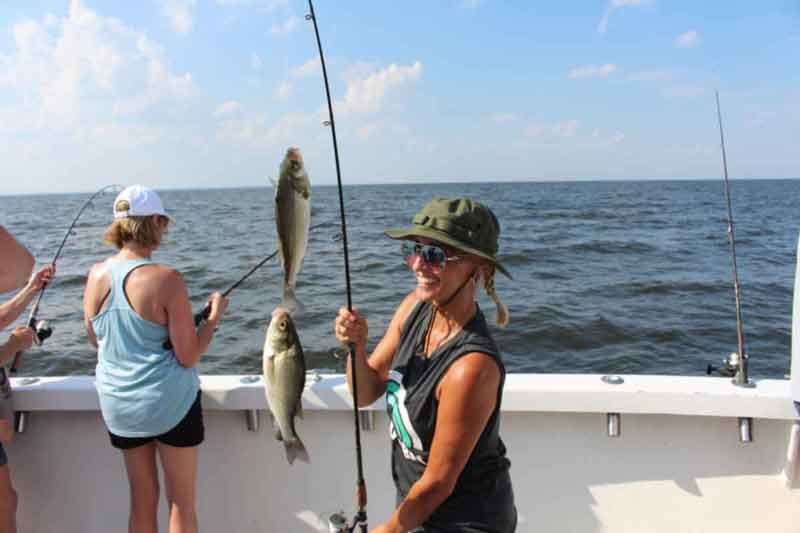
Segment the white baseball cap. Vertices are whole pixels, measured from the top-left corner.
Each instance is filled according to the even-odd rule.
[[[161,200],[157,193],[150,188],[139,185],[133,185],[123,190],[116,198],[114,204],[114,219],[124,218],[132,216],[140,216],[159,215],[168,217]],[[126,210],[117,210],[120,201],[126,201],[130,207]]]

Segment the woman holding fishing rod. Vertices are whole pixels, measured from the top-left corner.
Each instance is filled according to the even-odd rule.
[[[106,230],[105,241],[119,249],[117,254],[93,266],[89,274],[84,295],[85,324],[90,342],[99,349],[96,379],[102,415],[107,426],[112,446],[122,451],[130,488],[130,512],[128,529],[130,533],[157,532],[157,512],[160,492],[156,461],[158,454],[163,468],[171,532],[197,532],[195,492],[199,444],[205,439],[198,376],[195,366],[211,342],[215,330],[229,302],[216,292],[208,300],[210,309],[206,322],[196,331],[186,285],[176,270],[152,262],[152,255],[159,246],[170,221],[159,197],[153,190],[137,185],[123,190],[113,203],[114,221]]]
[[[367,358],[368,322],[354,310],[341,309],[334,323],[337,340],[354,345],[359,407],[369,405],[386,393],[392,444],[391,472],[397,489],[397,508],[388,521],[371,530],[375,533],[435,532],[510,533],[516,530],[517,517],[506,450],[499,435],[500,409],[505,373],[503,362],[475,298],[481,283],[497,307],[497,325],[505,326],[509,314],[494,290],[495,270],[511,277],[497,261],[499,225],[493,213],[484,205],[464,198],[439,198],[428,203],[413,219],[412,228],[385,230],[387,236],[402,241],[403,258],[416,277],[416,288],[400,303],[381,341]],[[348,361],[348,383],[351,379],[352,361]]]
[[[35,260],[28,250],[17,241],[4,227],[0,226],[0,290],[1,294],[24,286],[12,299],[0,305],[0,330],[11,324],[24,310],[37,292],[50,282],[54,274],[54,269],[49,264],[28,278],[33,268]],[[13,411],[9,397],[0,399],[0,533],[15,533],[16,529],[17,494],[13,487],[7,457],[2,444],[11,442],[13,434]],[[35,332],[31,327],[19,326],[13,330],[7,342],[0,344],[0,381],[5,382],[8,378],[5,366],[16,353],[26,350],[34,343]]]

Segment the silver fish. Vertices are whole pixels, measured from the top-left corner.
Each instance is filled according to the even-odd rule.
[[[307,247],[310,219],[310,181],[304,167],[302,156],[298,148],[289,148],[281,164],[278,181],[275,185],[275,214],[281,262],[283,270],[283,291],[281,307],[293,311],[301,307],[295,296],[295,288],[297,277],[302,266]]]
[[[310,463],[309,455],[295,430],[295,416],[302,416],[302,404],[301,399],[305,384],[306,372],[303,350],[294,324],[288,310],[279,307],[273,311],[271,320],[267,330],[263,353],[263,371],[266,388],[266,398],[273,416],[276,438],[284,443],[287,461],[291,464],[297,459]]]

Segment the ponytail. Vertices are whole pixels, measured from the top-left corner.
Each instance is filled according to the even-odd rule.
[[[485,277],[485,288],[486,292],[496,305],[496,315],[495,319],[497,326],[504,327],[509,323],[509,312],[507,306],[501,302],[501,301],[495,290],[494,275],[494,271]]]

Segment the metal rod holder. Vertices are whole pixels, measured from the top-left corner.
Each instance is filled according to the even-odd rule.
[[[360,426],[362,431],[373,431],[375,428],[375,421],[374,412],[370,410],[359,410],[359,420]]]
[[[250,409],[245,411],[246,425],[248,431],[255,432],[259,432],[260,428],[259,419],[259,411],[255,409]]]
[[[15,421],[14,425],[16,433],[24,433],[27,427],[27,423],[28,413],[24,411],[20,411],[15,413]]]
[[[738,417],[739,441],[742,443],[751,443],[753,440],[753,419],[749,417]]]
[[[607,436],[615,438],[621,436],[621,417],[619,413],[607,413]]]

